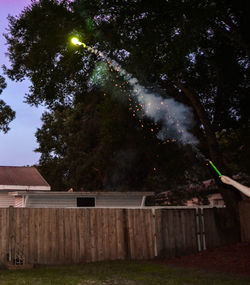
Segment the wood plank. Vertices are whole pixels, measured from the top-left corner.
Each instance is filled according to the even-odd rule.
[[[169,251],[170,253],[170,247],[169,249],[170,241],[169,224],[168,217],[169,219],[169,210],[163,210],[165,209],[161,210],[161,223],[160,227],[161,235],[161,244],[162,242],[161,249],[161,255],[162,257],[166,257],[170,256]]]
[[[184,210],[184,208],[181,212],[181,221],[180,219],[181,224],[182,240],[182,252],[184,255],[187,254],[187,243],[186,234],[186,230],[185,226],[187,222],[188,223],[187,219],[188,215],[188,211],[190,210]]]
[[[193,209],[191,209],[187,211],[186,216],[187,214],[186,220],[187,222],[185,224],[185,234],[186,246],[187,254],[191,254],[193,251],[192,245],[193,231],[193,220],[192,222],[193,216]]]
[[[150,211],[146,210],[143,210],[142,221],[142,222],[144,225],[145,232],[144,233],[145,237],[144,235],[144,256],[143,258],[147,260],[148,258],[149,260],[149,254],[150,250],[149,245],[150,247],[149,242],[149,235],[150,227],[148,217],[148,212]]]
[[[65,263],[65,239],[64,218],[64,212],[62,208],[58,208],[60,209],[57,209],[57,214],[58,232],[58,263],[63,264]]]
[[[115,220],[115,209],[109,209],[109,244],[110,256],[110,260],[115,260],[116,258],[116,237]]]
[[[39,214],[39,210],[38,208],[34,208],[34,218],[35,234],[34,238],[35,250],[35,264],[39,263],[38,262],[38,250],[39,252],[38,244],[39,236],[38,238],[39,232],[39,219],[40,221]]]
[[[87,218],[87,213],[86,209],[81,209],[81,225],[82,225],[80,233],[81,241],[81,260],[87,262],[88,260],[88,248],[89,246],[88,241],[88,237],[89,235],[88,230],[89,230],[87,225],[88,225],[87,221],[88,217]]]
[[[104,213],[103,209],[96,209],[97,211],[97,260],[99,261],[104,260],[104,243],[103,239],[104,231],[104,223],[103,218]]]
[[[134,247],[135,255],[135,259],[141,259],[141,247],[140,234],[138,230],[138,229],[140,225],[138,224],[139,216],[139,211],[138,209],[134,209],[133,212],[133,226],[134,238],[134,242],[135,246]]]
[[[71,237],[72,239],[71,233],[70,216],[70,209],[64,209],[64,213],[65,227],[65,263],[72,263],[72,259],[71,244]]]
[[[85,240],[86,256],[86,261],[89,262],[91,261],[91,241],[90,224],[90,209],[84,209],[85,215],[85,221],[84,219],[85,225],[84,230],[85,236]]]
[[[189,241],[190,253],[194,253],[198,252],[197,235],[196,236],[195,221],[196,223],[195,210],[193,209],[189,211],[189,224],[187,226],[187,232],[188,238],[189,236]],[[190,234],[188,235],[188,231],[190,228]]]
[[[102,242],[100,238],[102,233],[101,224],[100,209],[93,209],[95,213],[95,246],[95,255],[96,261],[100,261],[101,259],[101,252]]]
[[[139,210],[135,209],[133,211],[133,227],[134,239],[134,243],[135,259],[140,259],[140,252],[141,254],[139,246],[140,240],[138,243],[138,234],[137,219],[138,211]]]
[[[78,263],[78,259],[77,255],[78,247],[77,237],[76,230],[76,210],[78,209],[69,209],[70,215],[70,222],[71,240],[71,244],[72,262],[74,263]]]
[[[158,239],[159,239],[157,247],[158,247],[158,254],[160,257],[164,257],[168,256],[167,253],[167,251],[169,251],[169,243],[165,242],[169,240],[168,229],[168,211],[170,210],[159,210],[158,212],[160,217],[156,218],[160,220],[156,223],[158,224],[157,226],[159,233],[158,232],[159,236]]]
[[[43,264],[47,264],[47,245],[48,225],[48,214],[47,209],[41,209],[42,216],[41,227],[41,237],[42,241],[40,255],[40,262]]]
[[[40,212],[42,216],[41,219],[41,234],[40,238],[41,242],[40,249],[40,257],[39,255],[40,263],[43,264],[47,264],[47,233],[48,229],[47,228],[47,224],[48,218],[47,209],[41,209]]]
[[[55,264],[60,264],[60,258],[59,260],[60,250],[60,246],[59,242],[61,238],[59,234],[59,214],[60,208],[56,208],[55,211],[55,233],[56,231],[55,236],[56,246],[55,250],[56,248],[54,259],[55,257]]]
[[[44,262],[43,255],[43,230],[42,226],[43,214],[43,209],[37,208],[36,210],[36,214],[37,232],[37,262],[38,264],[42,264]]]
[[[174,250],[175,254],[174,255],[175,257],[179,257],[181,252],[180,251],[180,245],[181,247],[180,241],[181,243],[180,234],[181,236],[180,227],[180,214],[179,216],[180,210],[173,209],[173,214],[174,220],[172,225],[174,228]]]
[[[168,219],[169,237],[169,251],[170,257],[174,257],[176,256],[175,243],[176,228],[175,227],[175,211],[171,209],[167,211],[168,215],[167,214]]]
[[[5,263],[7,259],[7,256],[9,252],[9,209],[7,208],[1,208],[0,211],[0,261],[1,263]]]
[[[96,247],[95,234],[96,221],[95,213],[95,209],[89,209],[90,217],[90,250],[91,262],[95,262],[96,260],[96,252],[95,245]]]
[[[148,259],[149,257],[149,249],[148,245],[149,243],[148,238],[148,234],[149,228],[148,230],[149,225],[146,223],[148,222],[147,218],[147,214],[148,210],[146,210],[142,209],[141,212],[140,222],[143,226],[143,236],[142,240],[143,244],[142,249],[142,258],[144,259]]]
[[[133,251],[134,251],[133,254],[133,259],[138,259],[138,255],[137,238],[136,221],[136,209],[131,210],[132,213],[131,218],[132,230],[133,236],[131,237],[133,241],[134,246]]]
[[[16,208],[16,218],[17,216],[16,223],[16,243],[18,250],[18,254],[21,261],[22,259],[22,262],[25,262],[24,249],[24,243],[23,228],[24,224],[23,213],[23,209],[21,208]]]
[[[125,246],[124,242],[123,221],[123,210],[121,209],[117,209],[116,212],[116,218],[117,236],[117,259],[123,260],[125,257]]]
[[[8,234],[9,234],[6,230],[7,223],[5,226],[6,214],[10,214],[9,213],[5,213],[4,208],[0,208],[0,263],[4,263],[6,260],[6,256],[4,255],[8,254],[5,252],[6,248],[6,243],[5,245],[7,238]]]
[[[145,211],[144,209],[140,209],[138,210],[137,223],[138,237],[139,237],[138,241],[140,246],[139,245],[140,253],[140,259],[146,259],[147,257],[147,245],[146,234],[147,230],[144,217],[145,213]],[[141,229],[141,234],[140,232]]]
[[[15,217],[14,206],[13,208],[12,206],[8,208],[9,218],[9,233],[10,249],[9,253],[12,261],[14,259],[15,249]]]
[[[185,234],[185,239],[186,253],[189,254],[193,253],[193,237],[195,240],[194,224],[195,218],[194,214],[194,210],[192,209],[188,210],[186,210],[185,217],[186,217],[186,221],[184,225],[185,229],[184,228]]]
[[[207,229],[206,236],[206,241],[207,247],[208,249],[213,248],[213,234],[214,228],[212,222],[212,218],[211,213],[213,212],[207,210],[210,210],[208,209],[204,209],[204,219],[205,225]]]
[[[46,211],[48,216],[47,221],[47,240],[46,238],[47,250],[46,256],[47,264],[53,264],[52,257],[52,250],[53,252],[52,245],[52,238],[53,224],[52,219],[53,219],[52,215],[53,215],[51,210],[52,210],[51,208],[47,208]]]
[[[34,220],[32,216],[33,214],[33,209],[31,208],[29,208],[29,212],[28,227],[28,259],[28,263],[33,264],[34,262]]]
[[[75,236],[76,240],[76,263],[80,263],[80,235],[79,230],[80,232],[79,225],[79,211],[80,213],[81,209],[75,209],[75,230],[76,238]]]
[[[150,209],[146,211],[147,215],[147,225],[148,231],[147,231],[148,249],[148,257],[149,259],[153,259],[154,257],[154,249],[155,243],[154,245],[155,240],[154,231],[154,218],[151,210]]]
[[[176,211],[178,222],[178,234],[176,239],[177,241],[177,245],[176,247],[178,256],[180,257],[183,254],[185,254],[185,249],[183,243],[183,239],[182,222],[182,215],[183,209],[179,209]]]
[[[78,209],[77,214],[77,224],[78,246],[79,250],[78,251],[78,259],[79,263],[84,262],[85,260],[85,249],[84,238],[84,234],[83,213],[83,209]]]
[[[19,212],[19,209],[18,208],[14,208],[14,220],[15,228],[14,226],[15,230],[15,244],[14,248],[15,248],[14,254],[14,258],[15,260],[20,251],[20,243],[19,245],[20,237],[20,216],[18,212]]]
[[[5,232],[3,240],[3,247],[4,253],[3,251],[5,261],[6,259],[6,254],[10,253],[9,252],[10,243],[9,236],[9,209],[8,208],[4,209],[4,214],[2,219],[3,225],[2,224],[3,228],[3,233],[5,228],[6,229]],[[4,247],[5,245],[5,249],[4,251]],[[5,215],[5,219],[4,217]]]
[[[130,253],[129,235],[128,220],[128,210],[126,209],[122,209],[123,223],[123,227],[124,243],[124,259],[129,259],[131,258]]]
[[[23,250],[25,261],[25,263],[28,263],[28,249],[27,251],[28,247],[28,222],[27,224],[28,216],[28,209],[26,208],[21,208],[21,209],[23,213],[23,220],[22,227],[23,235],[22,233],[23,245]]]
[[[134,210],[130,209],[127,210],[128,216],[128,226],[129,248],[129,255],[131,259],[135,259],[135,248],[134,231],[134,221],[133,223]]]
[[[158,209],[156,209],[155,212],[155,228],[156,240],[157,252],[158,256],[162,256],[162,251],[163,247],[162,242],[162,210]]]
[[[111,213],[110,210],[111,209],[105,209],[106,214],[105,215],[104,223],[105,231],[104,235],[105,243],[105,259],[107,260],[111,260],[110,242],[110,225],[109,227]]]
[[[57,219],[56,213],[56,209],[54,208],[52,209],[50,209],[51,215],[50,224],[51,222],[51,263],[53,264],[57,263],[57,259],[58,245],[58,241],[57,226],[57,222],[56,217]]]

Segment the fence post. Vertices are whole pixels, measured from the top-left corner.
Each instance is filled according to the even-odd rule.
[[[156,221],[155,208],[152,208],[153,224],[153,228],[154,244],[154,254],[156,258],[158,255],[157,240],[156,225]]]
[[[15,238],[14,217],[14,208],[13,206],[9,206],[8,210],[9,212],[9,248],[8,261],[11,262],[13,260],[15,252]]]
[[[197,208],[195,209],[196,213],[196,229],[197,241],[198,251],[200,252],[202,250],[201,247],[201,232],[200,221],[199,212],[199,208]]]

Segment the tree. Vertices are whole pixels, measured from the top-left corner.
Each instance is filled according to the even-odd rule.
[[[9,124],[15,117],[15,112],[2,100],[0,100],[0,131],[7,133],[9,129]],[[5,87],[6,89],[6,84],[4,79],[0,74],[0,95]]]
[[[219,151],[216,135],[216,130],[246,122],[249,127],[249,116],[244,111],[243,105],[250,99],[246,95],[249,91],[249,37],[246,31],[246,25],[249,21],[249,9],[245,9],[245,2],[236,2],[210,3],[206,1],[158,1],[156,5],[147,1],[135,1],[128,4],[124,2],[118,7],[112,2],[105,2],[101,8],[95,7],[95,14],[90,16],[99,20],[98,25],[102,31],[103,39],[110,40],[110,48],[116,50],[125,46],[130,55],[129,61],[127,65],[129,70],[133,70],[142,82],[158,83],[162,87],[171,85],[180,91],[188,100],[188,104],[192,106],[203,128],[207,141],[207,148],[209,155],[222,170],[226,172],[226,166]],[[221,187],[221,191],[228,206],[236,209],[239,198],[238,193]],[[78,1],[80,5],[85,6],[86,0]],[[183,97],[178,100],[187,102]]]

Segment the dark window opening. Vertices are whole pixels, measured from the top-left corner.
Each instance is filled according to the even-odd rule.
[[[156,205],[155,196],[151,195],[153,196],[146,196],[145,202],[145,206],[155,206]]]
[[[95,198],[93,197],[77,197],[77,207],[95,207]]]

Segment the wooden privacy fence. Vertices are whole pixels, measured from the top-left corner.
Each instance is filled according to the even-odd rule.
[[[157,257],[173,257],[196,252],[200,250],[238,241],[229,239],[223,234],[223,229],[215,221],[214,209],[164,209],[152,208],[134,209],[90,208],[80,209],[70,209],[64,208],[58,209],[45,208],[41,209],[33,208],[15,208],[11,207],[6,209],[0,208],[0,263],[10,262],[16,264],[61,264],[90,262],[104,260],[129,259],[151,259]],[[220,215],[224,215],[226,209],[218,209]]]

